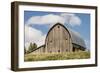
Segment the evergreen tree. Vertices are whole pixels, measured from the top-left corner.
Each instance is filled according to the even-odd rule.
[[[26,54],[27,53],[26,48],[25,46],[24,50],[24,54]]]
[[[33,43],[33,50],[37,48],[37,44],[35,43]]]
[[[33,52],[33,50],[37,48],[37,44],[35,43],[32,44],[31,42],[28,49],[28,53]]]

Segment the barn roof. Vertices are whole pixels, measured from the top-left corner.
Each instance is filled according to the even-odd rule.
[[[81,35],[79,33],[74,31],[70,29],[68,29],[71,35],[72,41],[72,43],[78,44],[79,45],[85,48],[86,48],[85,42]]]
[[[72,41],[72,43],[79,45],[85,48],[86,48],[85,41],[84,40],[79,33],[72,30],[72,29],[67,28],[62,24],[58,23],[56,24],[52,27],[50,29],[47,35],[48,37],[49,32],[57,25],[59,25],[65,28],[70,34]]]

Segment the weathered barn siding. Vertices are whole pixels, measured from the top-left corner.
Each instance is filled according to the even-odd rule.
[[[45,45],[46,49],[45,47],[46,51],[47,52],[51,53],[54,52],[59,52],[60,53],[72,51],[72,44],[70,35],[68,31],[69,30],[65,30],[67,29],[62,26],[58,24],[59,25],[56,25],[50,29],[50,31],[48,33],[46,40],[46,47]]]

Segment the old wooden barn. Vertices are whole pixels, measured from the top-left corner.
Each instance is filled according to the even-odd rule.
[[[80,37],[79,33],[76,32],[71,30],[72,29],[67,28],[63,25],[59,23],[56,24],[50,28],[50,29],[47,34],[45,41],[45,44],[35,49],[32,53],[62,53],[69,52],[80,51],[84,51],[86,48],[85,43],[81,36]]]

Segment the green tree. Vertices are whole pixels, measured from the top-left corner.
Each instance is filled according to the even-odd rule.
[[[24,54],[26,54],[26,46],[24,49]]]
[[[37,44],[35,43],[33,43],[33,50],[37,48]]]
[[[30,43],[28,50],[28,53],[33,52],[33,50],[37,48],[37,44],[35,43]]]

